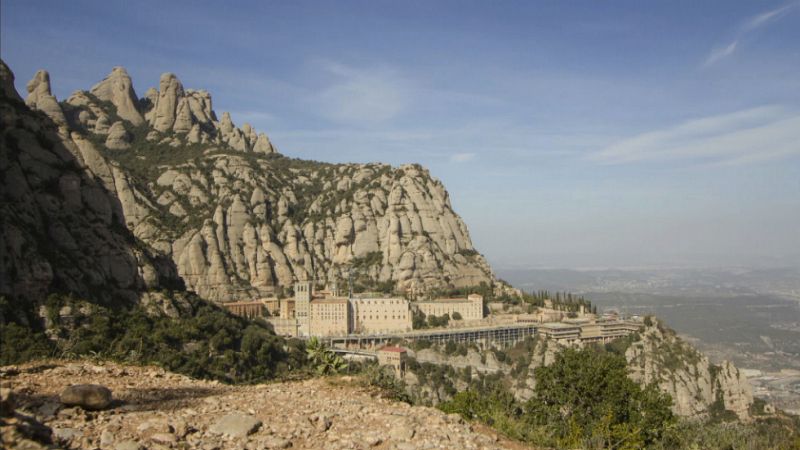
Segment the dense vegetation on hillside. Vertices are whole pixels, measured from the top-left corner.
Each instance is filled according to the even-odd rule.
[[[534,398],[522,404],[497,383],[489,388],[475,384],[468,389],[455,395],[453,399],[440,405],[444,411],[458,413],[469,419],[479,419],[518,439],[561,448],[618,448],[633,449],[651,445],[663,438],[666,432],[676,421],[670,409],[671,399],[658,391],[654,386],[641,387],[627,377],[625,358],[612,353],[569,349],[560,353],[552,365],[541,367],[536,370],[537,383]]]
[[[537,382],[533,398],[524,403],[514,398],[503,377],[481,374],[473,379],[468,371],[447,366],[411,362],[422,382],[454,394],[451,400],[437,405],[442,410],[485,423],[513,438],[540,446],[562,449],[668,449],[755,450],[800,448],[800,419],[782,414],[768,416],[763,414],[764,402],[757,402],[752,411],[756,419],[753,423],[741,423],[722,410],[714,411],[708,421],[690,421],[674,416],[670,409],[672,400],[653,385],[641,387],[628,378],[626,363],[620,352],[625,346],[614,343],[603,347],[590,347],[580,350],[568,349],[558,354],[553,364],[537,368],[535,374]],[[469,383],[468,389],[455,393],[453,382],[457,377]],[[507,352],[497,352],[504,359],[514,358]],[[461,353],[458,348],[447,353]]]
[[[247,320],[231,314],[217,306],[191,295],[168,292],[164,296],[181,304],[181,312],[173,317],[156,313],[150,308],[140,305],[131,308],[109,307],[78,300],[65,295],[51,295],[39,313],[43,312],[46,316],[42,321],[33,310],[21,316],[17,306],[5,299],[0,300],[0,365],[15,364],[34,359],[52,357],[88,357],[112,360],[135,364],[156,364],[169,370],[195,377],[215,379],[235,383],[263,381],[292,374],[306,369],[305,349],[301,341],[288,341],[273,334],[265,322]]]

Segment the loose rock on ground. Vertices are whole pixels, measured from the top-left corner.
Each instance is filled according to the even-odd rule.
[[[383,398],[378,390],[362,386],[357,378],[341,377],[248,386],[228,386],[212,381],[196,380],[153,367],[138,367],[80,362],[50,361],[0,369],[4,387],[10,387],[16,400],[15,416],[31,418],[52,433],[52,445],[70,449],[107,448],[121,450],[184,448],[213,449],[269,449],[278,448],[334,450],[343,449],[520,449],[528,447],[499,437],[484,427],[467,423],[457,416],[449,416],[434,408],[416,407]],[[62,405],[59,401],[60,392],[75,382],[105,386],[114,393],[114,401],[107,409],[96,411]],[[12,435],[16,428],[4,417],[1,429],[5,447],[14,448],[23,439],[19,433]]]

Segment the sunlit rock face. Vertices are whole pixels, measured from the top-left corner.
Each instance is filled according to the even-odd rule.
[[[725,361],[719,366],[712,365],[707,357],[675,336],[674,331],[662,328],[657,322],[644,329],[641,340],[632,344],[626,352],[631,378],[643,384],[656,383],[661,390],[670,394],[673,401],[673,409],[676,414],[689,417],[706,417],[714,402],[720,402],[718,406],[733,412],[742,420],[750,419],[750,407],[753,403],[752,389],[746,378],[732,363]]]
[[[60,104],[51,94],[49,75],[39,71],[28,86],[28,105],[45,113],[54,125],[53,138],[78,168],[60,185],[73,186],[69,206],[77,214],[92,214],[98,225],[124,227],[136,242],[135,248],[171,263],[187,288],[211,300],[222,301],[262,297],[302,279],[343,280],[350,268],[355,276],[401,289],[475,285],[495,280],[488,263],[473,247],[465,224],[453,210],[445,187],[418,164],[397,167],[381,164],[330,164],[286,158],[278,154],[268,136],[245,123],[239,128],[227,112],[218,121],[208,91],[186,89],[175,74],[167,73],[139,99],[125,68],[117,67],[89,91],[77,91]],[[158,270],[140,265],[135,254],[123,262],[117,261],[102,266],[122,287],[158,278]],[[45,279],[55,270],[51,263],[24,270]],[[22,140],[22,154],[38,154],[30,148],[34,139]],[[80,238],[59,235],[59,239],[91,245]],[[106,273],[88,277],[105,281]],[[60,169],[51,169],[52,176],[59,176]],[[17,258],[14,265],[29,264]]]

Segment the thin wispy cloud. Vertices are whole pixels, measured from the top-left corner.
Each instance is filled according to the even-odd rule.
[[[450,156],[450,161],[454,163],[462,163],[474,160],[476,155],[470,152],[466,152],[464,153],[456,153]]]
[[[355,124],[373,124],[383,122],[394,118],[406,110],[409,105],[411,94],[414,90],[397,72],[389,68],[357,68],[334,62],[324,62],[321,68],[332,76],[333,83],[312,99],[322,114],[327,118],[337,122]]]
[[[749,34],[760,28],[775,22],[789,13],[794,9],[800,5],[800,2],[795,1],[777,8],[755,15],[746,20],[739,28],[731,42],[726,45],[715,47],[709,54],[704,62],[703,66],[707,67],[711,66],[735,53],[740,46],[741,41]]]
[[[800,155],[800,112],[789,110],[779,106],[767,106],[691,120],[676,126],[644,133],[617,142],[590,156],[591,160],[606,164],[620,164],[646,162],[683,161],[719,164],[745,164]]]
[[[725,58],[729,56],[735,52],[738,45],[739,40],[735,40],[726,46],[712,50],[705,62],[705,66],[709,66],[714,64],[720,60]]]
[[[748,31],[756,29],[780,18],[790,12],[790,10],[798,6],[799,2],[793,2],[783,6],[757,15],[751,18],[743,24],[742,30]]]

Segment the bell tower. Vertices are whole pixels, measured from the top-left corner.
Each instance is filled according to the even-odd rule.
[[[302,336],[309,336],[310,328],[310,303],[312,296],[313,283],[309,281],[300,281],[294,284],[295,302],[295,318],[297,319],[299,328],[299,334]]]

